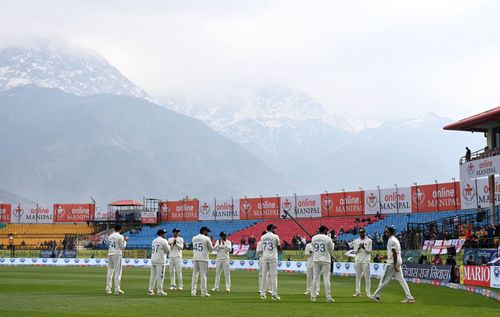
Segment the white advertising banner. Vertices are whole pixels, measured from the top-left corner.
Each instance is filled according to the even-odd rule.
[[[42,224],[53,223],[53,213],[52,208],[34,205],[19,205],[12,210],[12,214],[11,221],[13,223],[26,223],[24,224],[33,223],[38,223]]]
[[[115,220],[115,213],[112,211],[106,210],[100,209],[102,208],[97,208],[94,215],[94,220],[99,221]]]
[[[318,218],[322,216],[321,203],[321,195],[301,195],[299,196],[285,196],[280,198],[280,211],[281,215],[285,215],[285,211],[292,215],[292,217],[301,218]]]
[[[500,288],[500,266],[492,266],[490,270],[491,270],[490,276],[491,274],[490,281],[491,285],[489,285],[493,288]]]
[[[375,214],[379,212],[383,214],[400,213],[411,213],[411,188],[409,187],[398,188],[367,190],[365,192],[365,214]]]
[[[199,211],[198,216],[199,220],[205,220],[209,221],[216,220],[227,220],[240,219],[239,206],[240,208],[239,200],[217,200],[212,198],[207,200],[199,200]]]
[[[461,180],[460,184],[461,188],[461,203],[462,209],[474,209],[480,206],[485,207],[489,207],[490,202],[488,178],[480,178],[478,179],[473,179]],[[500,183],[498,177],[495,180],[495,205],[498,205],[500,202]]]
[[[473,160],[469,162],[466,162],[460,165],[460,179],[463,180],[478,178],[480,178],[500,173],[500,155],[496,156]]]

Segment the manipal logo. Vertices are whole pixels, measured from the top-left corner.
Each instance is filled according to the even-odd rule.
[[[372,192],[366,197],[366,201],[367,205],[370,209],[374,209],[378,204],[378,199]]]
[[[476,192],[474,188],[468,183],[467,182],[462,192],[462,194],[464,198],[465,201],[470,202],[474,201],[476,197]]]
[[[424,203],[425,198],[425,194],[422,192],[420,188],[417,188],[414,194],[413,195],[413,199],[414,203],[418,205],[419,206],[423,206],[425,202]]]
[[[291,209],[292,205],[288,199],[286,197],[282,204],[282,207],[284,211],[289,212]]]
[[[473,163],[471,162],[469,162],[467,166],[467,174],[468,172],[469,176],[473,176],[473,175],[475,172],[475,167]]]
[[[249,201],[245,200],[242,205],[242,208],[244,212],[248,214],[248,211],[249,213],[251,209],[251,205],[247,202]]]
[[[59,204],[56,212],[57,214],[58,219],[59,218],[63,217],[65,213],[65,209],[60,205]]]
[[[210,211],[210,206],[205,202],[204,202],[201,207],[201,210],[199,210],[203,213],[201,214],[205,214],[205,215],[209,213]]]

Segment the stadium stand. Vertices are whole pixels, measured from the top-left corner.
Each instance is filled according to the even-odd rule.
[[[303,237],[306,235],[300,227],[291,219],[278,219],[274,220],[270,220],[259,223],[249,228],[233,233],[230,237],[231,241],[238,242],[243,239],[247,240],[251,236],[255,236],[259,241],[262,231],[266,230],[267,225],[272,223],[278,225],[278,234],[282,242],[286,242],[291,245],[293,236],[298,234]],[[300,224],[311,234],[315,234],[320,225],[325,225],[330,229],[339,232],[341,228],[348,230],[357,226],[357,223],[355,217],[340,217],[318,218],[299,219]],[[371,222],[375,221],[375,218],[370,218]],[[309,241],[309,236],[305,238]]]
[[[247,228],[261,221],[258,220],[231,220],[229,221],[212,221],[210,222],[204,221],[162,223],[157,226],[150,226],[144,227],[140,230],[132,230],[125,233],[130,239],[127,248],[134,249],[140,249],[149,248],[152,240],[156,237],[156,233],[158,229],[163,228],[168,232],[168,236],[171,236],[172,229],[176,228],[181,231],[181,236],[189,243],[192,237],[198,234],[200,227],[207,226],[212,230],[211,235],[217,238],[220,232],[224,231],[229,235],[234,232]],[[235,243],[239,242],[232,239]]]
[[[38,245],[49,240],[54,240],[58,243],[63,240],[65,235],[89,235],[94,233],[94,228],[85,224],[7,224],[6,226],[0,229],[0,243],[6,245],[8,242],[8,234],[14,234],[16,238],[16,244],[23,242],[28,246],[33,245]]]

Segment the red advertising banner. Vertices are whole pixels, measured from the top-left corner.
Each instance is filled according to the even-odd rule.
[[[490,287],[490,283],[491,275],[490,266],[469,266],[465,265],[467,266],[463,266],[463,274],[461,274],[461,284],[480,286]]]
[[[11,222],[12,206],[9,204],[0,204],[0,223],[9,223]]]
[[[199,200],[182,200],[180,201],[174,201],[162,202],[160,210],[161,216],[161,221],[175,222],[176,221],[198,221]]]
[[[364,192],[360,191],[355,191],[353,192],[345,192],[335,193],[321,194],[322,216],[335,216],[350,215],[355,216],[364,214]]]
[[[240,219],[280,219],[280,201],[279,197],[264,197],[262,198],[244,198],[240,199]]]
[[[53,204],[53,216],[54,222],[71,223],[77,223],[91,221],[94,217],[95,205],[91,204]]]
[[[443,183],[423,185],[412,186],[411,193],[412,191],[412,212],[428,212],[441,211],[460,210],[461,208],[460,183],[448,182],[450,183]]]

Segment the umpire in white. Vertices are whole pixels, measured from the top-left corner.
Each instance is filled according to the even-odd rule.
[[[355,292],[353,296],[358,298],[361,294],[361,276],[364,274],[366,295],[369,296],[371,295],[370,263],[371,262],[372,240],[366,236],[365,230],[362,227],[359,231],[359,238],[353,241],[353,246],[355,254],[355,269],[356,273]]]
[[[164,238],[167,232],[163,229],[157,230],[157,238],[152,241],[151,262],[151,272],[148,293],[148,295],[154,295],[154,288],[156,282],[157,291],[157,295],[166,297],[167,293],[163,291],[164,280],[166,260],[166,256],[170,251],[170,247],[167,240]]]

